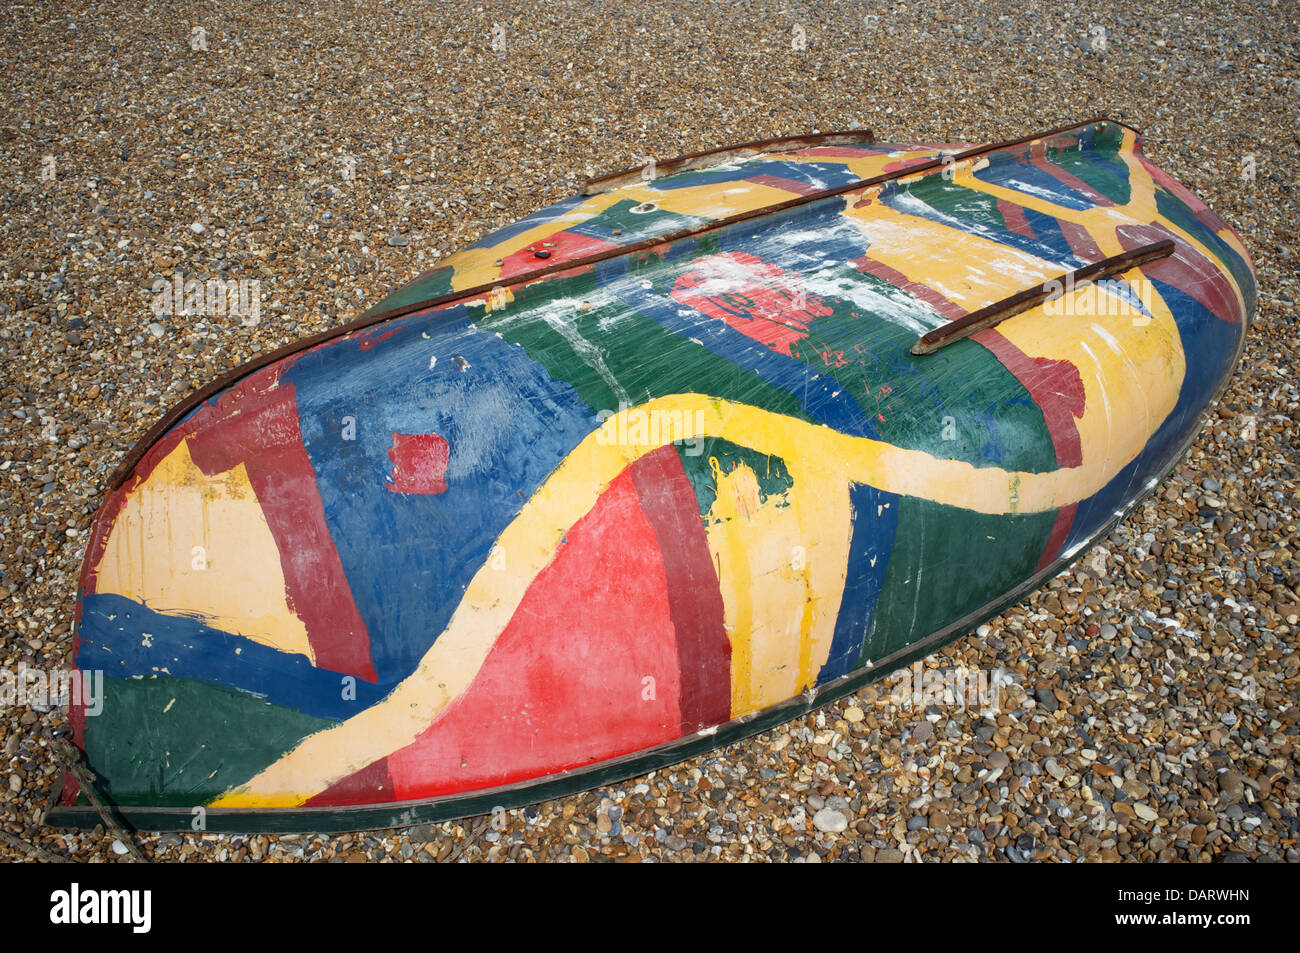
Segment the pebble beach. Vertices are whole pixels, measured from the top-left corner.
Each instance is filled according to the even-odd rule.
[[[1189,453],[1111,535],[1037,592],[906,672],[784,725],[647,776],[518,810],[411,828],[340,835],[226,835],[52,830],[41,818],[66,769],[67,716],[55,705],[0,706],[0,859],[8,861],[817,862],[1300,861],[1300,581],[1296,449],[1300,201],[1300,4],[1270,0],[1189,4],[955,0],[949,4],[632,0],[475,3],[406,0],[113,4],[53,0],[0,6],[0,667],[73,668],[72,613],[89,527],[115,468],[146,430],[183,397],[248,359],[352,319],[386,294],[479,237],[578,191],[588,177],[718,145],[817,131],[870,128],[881,142],[995,143],[1102,114],[1141,129],[1151,159],[1207,201],[1242,236],[1259,273],[1259,308],[1239,368]],[[258,281],[261,316],[172,317],[150,310],[158,277]],[[996,705],[911,689],[962,672],[988,673]]]

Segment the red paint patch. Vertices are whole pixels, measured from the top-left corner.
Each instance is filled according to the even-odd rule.
[[[1073,503],[1059,510],[1043,552],[1036,567],[1035,572],[1045,569],[1057,559],[1070,531],[1079,504]]]
[[[397,800],[417,799],[476,790],[578,768],[675,739],[681,732],[679,660],[665,565],[654,530],[641,508],[632,476],[625,471],[571,529],[551,563],[535,579],[469,687],[415,741],[387,758]]]
[[[762,174],[750,177],[746,181],[801,195],[808,195],[822,190],[818,187],[804,182],[783,177]]]
[[[1058,225],[1070,248],[1072,253],[1087,261],[1098,261],[1106,257],[1101,251],[1095,240],[1085,227],[1076,223],[1061,219]]]
[[[671,293],[673,300],[719,320],[777,352],[792,356],[791,346],[804,338],[813,320],[833,312],[820,298],[803,293],[797,277],[748,253],[728,252],[702,258],[678,278]]]
[[[449,461],[449,445],[445,438],[435,433],[413,435],[393,433],[393,444],[387,453],[393,463],[392,482],[386,485],[389,491],[406,494],[439,494],[447,491],[446,475]]]
[[[368,350],[382,343],[401,331],[402,327],[390,329],[379,333],[367,333],[362,336],[359,341],[359,350]]]
[[[561,231],[536,242],[503,258],[500,273],[500,279],[507,279],[561,262],[578,259],[609,249],[619,247],[616,243],[585,235],[565,231]],[[536,257],[539,250],[550,254],[544,258]]]
[[[336,782],[320,793],[305,802],[306,807],[341,806],[363,803],[374,803],[392,800],[394,787],[385,757]]]
[[[1037,238],[1025,215],[1022,207],[999,197],[996,202],[996,207],[1006,223],[1009,230],[1015,233],[1033,239]]]

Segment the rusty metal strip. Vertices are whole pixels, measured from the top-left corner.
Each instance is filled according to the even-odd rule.
[[[582,195],[593,195],[683,172],[699,170],[764,153],[782,153],[823,146],[871,144],[875,140],[871,130],[844,130],[824,133],[759,140],[687,154],[654,162],[654,174],[648,178],[644,175],[645,167],[632,167],[587,180]]]
[[[1175,242],[1168,239],[1148,244],[1068,272],[954,320],[921,336],[911,348],[911,354],[928,355],[948,345],[1061,296],[1077,286],[1105,279],[1153,260],[1170,256],[1175,251]]]
[[[626,256],[724,228],[755,218],[791,209],[894,180],[940,171],[953,163],[1068,133],[1090,125],[1108,123],[1124,125],[1103,115],[1016,139],[982,146],[906,168],[796,197],[786,201],[736,214],[576,259],[560,261],[513,277],[509,280],[482,284],[360,317],[352,321],[290,343],[238,366],[187,397],[170,410],[132,447],[110,481],[110,490],[119,489],[154,442],[198,406],[242,378],[284,358],[386,321],[489,294],[498,288],[516,287],[557,273],[585,267],[614,258]]]

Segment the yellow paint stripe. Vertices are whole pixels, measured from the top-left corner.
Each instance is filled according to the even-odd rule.
[[[315,661],[305,624],[289,609],[279,550],[243,464],[209,477],[191,459],[187,441],[182,441],[156,466],[149,479],[129,494],[115,522],[97,569],[97,592],[122,595],[163,614],[200,613],[206,625],[288,653],[301,654]]]

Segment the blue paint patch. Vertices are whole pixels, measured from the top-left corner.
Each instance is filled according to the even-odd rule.
[[[450,620],[473,574],[483,565],[501,532],[554,469],[599,422],[568,383],[551,379],[523,350],[469,324],[464,306],[444,311],[412,315],[392,324],[402,330],[363,351],[358,340],[346,340],[303,354],[284,376],[295,387],[303,441],[314,469],[326,520],[358,609],[371,635],[371,654],[381,686],[407,677]],[[390,489],[392,434],[440,434],[449,444],[447,492],[434,495],[393,493]]]
[[[863,484],[853,484],[850,489],[852,516],[852,532],[846,580],[829,655],[818,676],[817,683],[822,684],[847,674],[856,669],[865,638],[870,628],[878,597],[883,585],[897,527],[898,496]]]
[[[975,178],[981,181],[1017,190],[1065,208],[1077,210],[1089,210],[1095,207],[1093,202],[1075,190],[1066,185],[1045,170],[1025,161],[1009,163],[995,163],[974,173]]]
[[[135,677],[174,676],[241,690],[267,699],[271,703],[317,717],[344,721],[378,701],[390,690],[341,673],[313,667],[304,655],[286,653],[206,625],[200,617],[160,613],[141,603],[116,594],[92,594],[83,597],[77,663],[84,670],[103,670],[107,678],[128,679]],[[345,688],[356,697],[345,701]]]
[[[711,170],[681,173],[654,181],[654,188],[664,191],[752,179],[758,176],[773,176],[798,182],[819,190],[836,187],[857,180],[857,176],[843,163],[830,163],[773,161],[756,164],[746,164],[738,168],[723,166]]]

